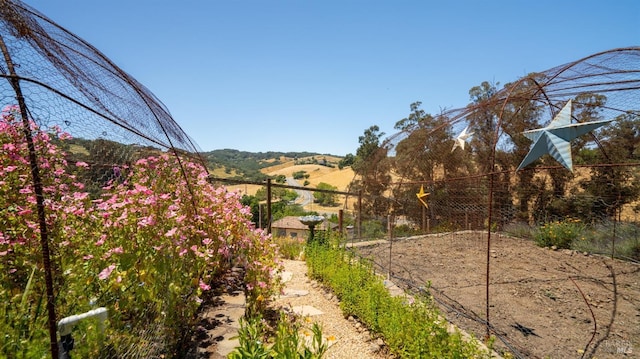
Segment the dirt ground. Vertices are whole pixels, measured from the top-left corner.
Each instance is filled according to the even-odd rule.
[[[554,250],[537,247],[533,242],[492,233],[490,253],[489,318],[497,339],[494,346],[501,351],[510,351],[515,357],[530,358],[640,358],[640,265],[600,256],[588,255],[568,250]],[[378,272],[387,276],[398,285],[407,289],[428,288],[442,312],[450,321],[479,338],[486,337],[486,289],[487,233],[466,231],[454,233],[398,239],[393,242],[358,248],[358,252],[374,260]]]

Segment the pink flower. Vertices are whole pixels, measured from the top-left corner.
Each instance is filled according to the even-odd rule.
[[[211,289],[210,285],[208,285],[200,279],[199,284],[200,289],[204,290],[205,291],[206,291]]]
[[[96,246],[101,246],[105,241],[107,236],[105,235],[107,234],[102,234],[99,240],[96,242],[95,243]]]
[[[176,233],[177,229],[177,227],[175,227],[171,229],[165,233],[166,238],[167,237],[171,237]]]
[[[19,216],[23,216],[32,214],[34,212],[30,209],[25,209],[21,210],[17,213]]]
[[[112,272],[116,267],[115,264],[112,264],[102,270],[98,276],[99,279],[104,280],[108,278]]]
[[[74,192],[73,195],[74,199],[77,200],[82,200],[88,198],[89,194],[86,192]]]
[[[76,163],[77,168],[78,167],[81,167],[86,168],[90,166],[85,162],[80,161]]]

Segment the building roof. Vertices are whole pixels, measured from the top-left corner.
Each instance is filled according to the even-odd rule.
[[[310,228],[306,225],[301,223],[300,217],[294,216],[288,216],[274,222],[271,226],[273,228],[296,229],[297,230],[307,230]],[[315,228],[319,230],[324,230],[329,223],[330,227],[328,228],[335,228],[337,225],[330,223],[326,220],[319,225]]]

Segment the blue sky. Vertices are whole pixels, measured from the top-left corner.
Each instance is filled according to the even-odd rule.
[[[534,71],[542,71],[608,49],[640,45],[640,0],[450,1],[366,0],[133,0],[23,0],[29,5],[93,45],[148,88],[168,107],[173,117],[204,151],[227,148],[256,152],[277,151],[305,151],[343,155],[357,152],[359,138],[372,124],[388,135],[395,134],[394,123],[409,115],[409,105],[417,100],[428,113],[465,106],[469,101],[468,90],[484,81],[505,84]]]

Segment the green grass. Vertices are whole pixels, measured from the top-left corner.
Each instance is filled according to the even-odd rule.
[[[508,225],[504,228],[504,232],[514,237],[533,240],[542,247],[550,247],[554,245],[558,248],[567,248],[582,252],[605,255],[629,261],[640,262],[640,227],[637,223],[625,222],[603,222],[595,224],[585,224],[579,223],[574,220],[564,220],[550,223],[537,227],[521,223]]]
[[[380,277],[376,275],[368,262],[357,259],[352,253],[334,244],[332,245],[321,245],[315,244],[307,247],[306,258],[310,275],[331,288],[340,299],[340,304],[345,316],[350,315],[356,317],[372,331],[383,337],[391,352],[401,358],[489,358],[490,354],[475,339],[465,340],[460,332],[448,332],[448,325],[430,299],[425,297],[412,300],[402,297],[393,297],[385,287]]]
[[[303,254],[306,243],[306,238],[296,238],[275,236],[274,241],[278,246],[280,256],[284,259],[297,260],[301,259],[301,255]]]

